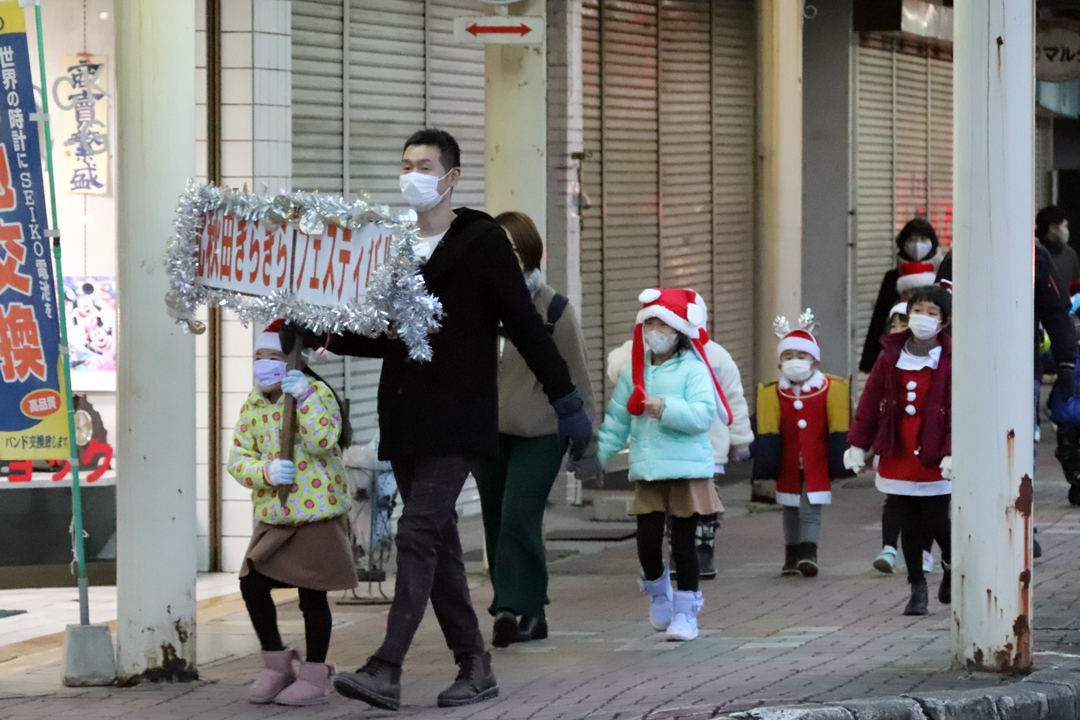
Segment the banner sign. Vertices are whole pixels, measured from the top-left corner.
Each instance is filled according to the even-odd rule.
[[[363,224],[355,230],[330,225],[321,235],[308,234],[290,225],[269,230],[263,222],[243,220],[217,211],[210,216],[200,237],[198,282],[203,285],[258,296],[284,291],[292,292],[300,302],[324,306],[363,302],[371,278],[391,256],[393,232],[374,223]]]
[[[431,360],[430,334],[440,327],[442,304],[427,291],[414,246],[420,243],[412,214],[390,215],[387,207],[371,203],[365,196],[350,202],[340,197],[304,192],[270,196],[191,182],[179,200],[175,235],[169,243],[164,261],[172,288],[166,297],[166,312],[194,333],[204,330],[194,316],[199,305],[230,308],[243,323],[266,323],[278,316],[319,333],[351,332],[373,338],[390,332],[405,343],[413,360]]]
[[[45,235],[47,221],[37,123],[29,117],[37,111],[28,53],[23,9],[15,1],[0,3],[0,208],[0,460],[64,459],[70,455],[66,400],[59,346],[60,331],[49,239]]]
[[[1052,26],[1039,29],[1036,38],[1036,76],[1039,81],[1054,83],[1068,82],[1080,78],[1080,32],[1073,28]]]
[[[63,171],[59,180],[69,193],[107,195],[109,170],[108,104],[108,81],[105,56],[80,53],[75,55],[67,55],[62,58],[66,73],[58,77],[53,86],[54,101],[62,112],[62,138],[64,149]]]

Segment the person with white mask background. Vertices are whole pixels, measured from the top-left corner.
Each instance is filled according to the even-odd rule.
[[[402,197],[417,213],[418,240],[415,245],[425,286],[442,304],[441,326],[430,337],[433,358],[428,363],[411,360],[406,344],[397,336],[366,337],[347,332],[320,338],[302,329],[288,328],[307,345],[327,340],[327,350],[340,355],[383,358],[378,397],[379,459],[390,462],[404,502],[397,532],[397,576],[383,644],[357,672],[338,674],[333,685],[339,693],[393,711],[400,707],[402,665],[430,601],[460,671],[451,686],[437,696],[439,707],[463,706],[496,697],[499,691],[470,596],[457,526],[456,501],[467,478],[482,458],[496,456],[499,449],[498,418],[498,347],[500,326],[536,377],[554,413],[557,433],[568,446],[572,457],[581,458],[592,438],[592,423],[567,366],[533,302],[513,248],[503,228],[484,212],[452,206],[453,191],[462,178],[460,147],[449,133],[434,128],[415,132],[404,144],[399,166]]]
[[[1080,280],[1080,258],[1074,248],[1070,246],[1069,221],[1059,207],[1051,205],[1041,209],[1036,216],[1036,238],[1049,252],[1060,279],[1064,282],[1066,291],[1075,281]]]

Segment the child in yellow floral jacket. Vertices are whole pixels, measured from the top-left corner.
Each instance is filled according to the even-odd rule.
[[[279,320],[271,324],[258,338],[254,364],[255,385],[242,409],[235,428],[228,470],[238,483],[251,490],[256,525],[240,574],[240,588],[252,623],[261,643],[264,666],[247,692],[250,702],[289,705],[310,705],[328,702],[335,668],[325,663],[330,639],[332,620],[326,591],[354,588],[356,580],[346,517],[351,506],[341,454],[350,434],[335,393],[310,369],[286,371],[285,357],[278,338]],[[307,651],[306,660],[293,667],[300,654],[282,645],[271,588],[298,587],[300,608],[304,618]],[[285,392],[296,397],[297,434],[293,462],[281,458],[280,434]]]

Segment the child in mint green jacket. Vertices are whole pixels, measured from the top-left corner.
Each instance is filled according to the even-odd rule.
[[[335,667],[326,663],[332,624],[327,591],[353,589],[357,582],[349,535],[348,516],[351,502],[341,453],[350,435],[337,395],[311,370],[287,370],[278,335],[280,321],[275,321],[258,337],[254,363],[255,385],[243,406],[235,427],[228,471],[240,485],[250,491],[256,525],[240,570],[240,589],[252,623],[261,644],[264,668],[248,688],[248,700],[258,704],[273,703],[296,706],[328,703]],[[304,621],[307,654],[302,663],[298,651],[284,647],[279,631],[271,588],[297,587]],[[293,461],[283,459],[280,438],[286,393],[296,399],[296,433]]]
[[[722,507],[713,482],[714,460],[709,430],[718,416],[729,425],[732,415],[718,382],[704,356],[706,315],[702,299],[690,289],[645,290],[639,298],[643,303],[634,332],[631,365],[623,371],[610,402],[599,435],[599,461],[604,466],[630,441],[630,480],[635,481],[635,497],[629,512],[637,518],[638,555],[642,566],[641,589],[650,596],[650,621],[655,629],[666,631],[668,640],[683,641],[698,637],[697,616],[704,602],[698,586],[699,572],[694,533],[700,516],[718,512]],[[669,572],[663,560],[663,538],[668,515],[671,519],[671,553],[678,567],[677,591],[672,590]]]

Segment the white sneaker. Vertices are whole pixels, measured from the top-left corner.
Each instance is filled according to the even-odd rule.
[[[873,562],[873,567],[879,571],[886,574],[891,574],[894,572],[897,555],[897,551],[895,547],[889,546],[885,546],[880,554]]]
[[[673,592],[668,569],[666,565],[660,578],[650,581],[640,576],[638,580],[640,590],[650,596],[650,623],[656,631],[663,631],[667,629],[672,621],[673,614],[672,610]]]
[[[667,629],[666,637],[667,641],[690,641],[698,638],[697,614],[703,606],[703,598],[701,592],[681,591],[675,591],[673,602],[673,619]]]
[[[934,568],[934,560],[931,552],[924,550],[922,553],[922,568],[924,573],[932,572]]]

